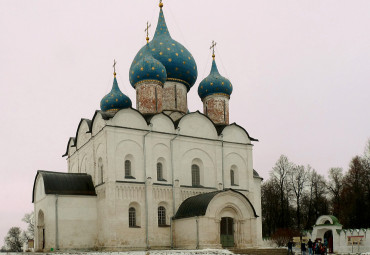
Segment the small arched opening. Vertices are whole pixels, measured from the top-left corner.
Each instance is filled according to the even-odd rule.
[[[37,245],[37,250],[41,251],[41,250],[45,249],[45,229],[44,218],[44,214],[42,210],[39,210],[38,214],[37,223],[37,236],[38,240]]]
[[[324,233],[324,243],[329,250],[329,253],[333,253],[333,234],[332,230],[329,230]]]

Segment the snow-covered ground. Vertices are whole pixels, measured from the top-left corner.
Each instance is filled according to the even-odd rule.
[[[78,251],[60,252],[56,251],[48,253],[34,253],[37,254],[45,254],[52,255],[50,254],[63,255],[229,255],[233,254],[231,251],[222,249],[202,249],[198,250],[160,250],[140,251],[136,251],[114,252],[84,252]],[[12,255],[18,255],[21,253],[14,253],[8,252],[10,253],[5,253],[3,254]],[[25,254],[35,254],[33,253],[22,253]]]

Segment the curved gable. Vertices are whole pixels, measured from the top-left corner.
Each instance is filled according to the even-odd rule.
[[[81,119],[76,132],[76,145],[77,149],[81,148],[84,144],[88,142],[91,137],[91,124],[92,124],[91,120],[87,119]]]
[[[41,200],[45,195],[44,181],[43,180],[42,175],[39,175],[39,172],[41,171],[38,171],[35,177],[33,189],[32,200],[32,202],[35,202]]]
[[[106,119],[102,114],[100,111],[96,111],[92,120],[92,135],[95,136],[99,131],[103,129],[103,128],[106,124]]]
[[[69,156],[71,156],[76,150],[76,142],[75,137],[70,137],[68,141],[66,151],[64,155],[62,155],[62,157]]]
[[[114,117],[106,123],[115,126],[127,127],[131,128],[144,129],[144,130],[148,129],[148,126],[142,114],[138,112],[138,111],[131,108],[126,108],[128,109],[123,109],[117,112]]]
[[[339,221],[335,216],[331,215],[324,215],[320,216],[317,220],[315,225],[317,226],[320,225],[335,225],[342,226],[339,222]]]
[[[153,125],[152,128],[153,131],[163,132],[170,133],[174,133],[175,131],[175,129],[174,124],[172,120],[169,116],[162,113],[154,115],[150,120],[150,123]]]
[[[249,199],[241,193],[231,189],[226,189],[228,190],[210,192],[190,197],[183,201],[176,213],[173,219],[179,219],[206,215],[210,203],[220,195],[225,194],[229,192],[234,193],[238,196],[248,204],[249,204],[250,208],[253,212],[253,217],[260,217],[256,213],[255,209]]]
[[[225,127],[222,132],[223,137],[224,141],[239,143],[245,143],[250,144],[251,142],[251,140],[247,132],[242,128],[239,125],[233,124],[230,125]]]
[[[178,127],[180,127],[180,134],[189,136],[193,136],[212,139],[218,139],[217,131],[213,123],[209,118],[197,111],[197,112],[190,113],[181,118],[179,121]]]

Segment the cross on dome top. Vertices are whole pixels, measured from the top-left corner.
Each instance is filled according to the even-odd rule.
[[[113,63],[114,73],[114,77],[116,77],[116,71],[115,67],[117,62],[116,62],[114,58],[114,65]]]
[[[146,29],[144,30],[146,33],[146,40],[148,44],[149,42],[149,29],[151,26],[151,24],[147,21]]]
[[[215,59],[215,47],[217,43],[213,40],[212,39],[212,44],[210,48],[211,50],[212,48],[212,58]]]

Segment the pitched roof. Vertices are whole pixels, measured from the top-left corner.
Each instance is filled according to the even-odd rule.
[[[72,195],[77,195],[96,196],[96,194],[91,175],[84,173],[73,173],[55,172],[38,170],[35,179],[33,189],[33,193],[32,202],[34,202],[35,194],[35,186],[38,175],[42,175],[43,181],[44,179],[44,184],[45,194]]]

